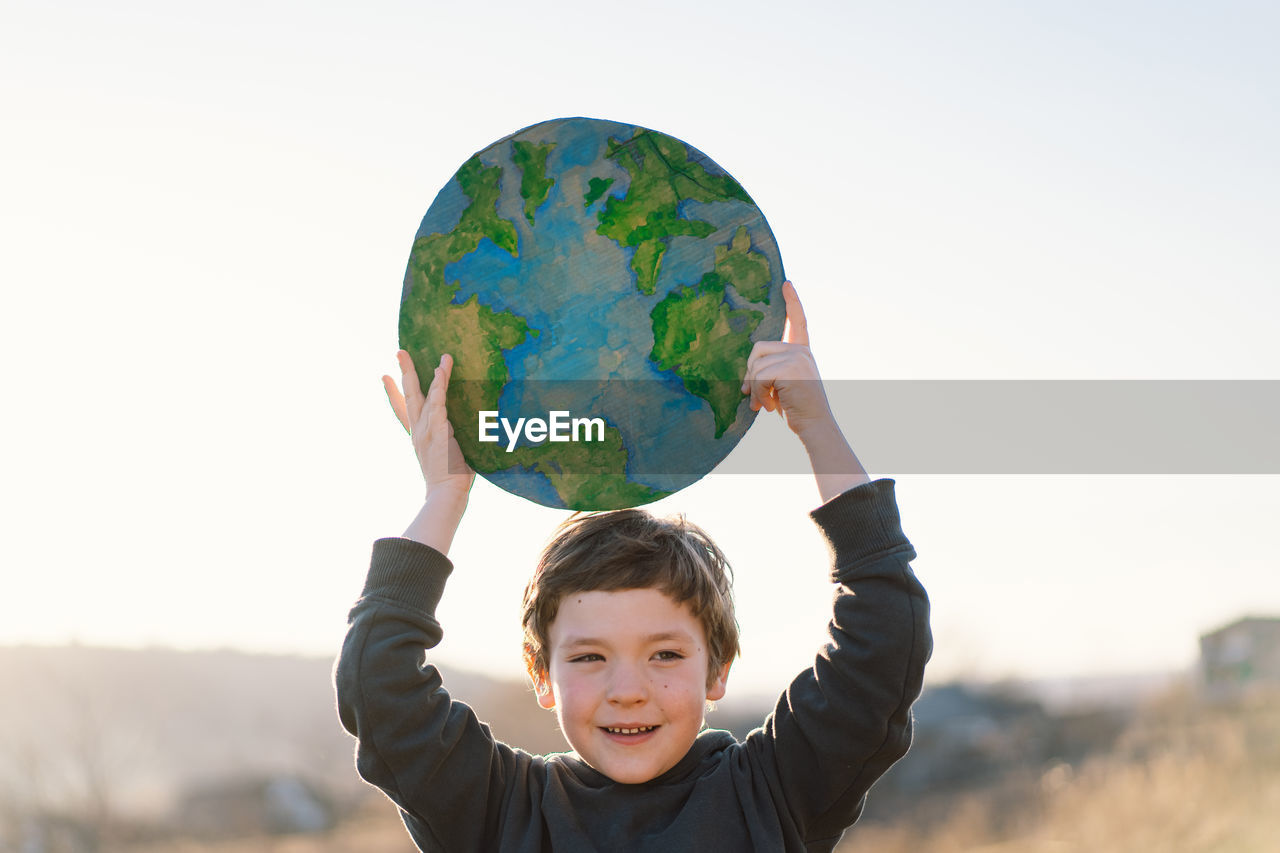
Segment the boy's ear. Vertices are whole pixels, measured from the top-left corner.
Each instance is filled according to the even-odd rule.
[[[536,693],[538,705],[546,710],[553,710],[556,704],[554,695],[545,672],[533,676],[534,688]]]
[[[707,691],[707,701],[717,701],[723,698],[726,692],[727,681],[732,662],[727,662],[723,666]]]

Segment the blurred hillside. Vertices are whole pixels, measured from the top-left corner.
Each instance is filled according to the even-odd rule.
[[[410,853],[413,849],[392,807],[356,778],[352,761],[353,742],[337,725],[329,660],[219,652],[69,648],[0,648],[0,853],[338,853]],[[916,705],[917,732],[912,752],[875,786],[862,821],[849,833],[840,850],[905,851],[1270,851],[1280,834],[1280,702],[1275,694],[1253,692],[1232,702],[1206,702],[1189,682],[1158,678],[1031,685],[941,685],[928,689]],[[525,685],[449,670],[444,682],[510,743],[541,753],[565,748],[550,715],[538,709]],[[768,702],[742,699],[715,710],[709,724],[743,734],[763,720]]]
[[[116,849],[116,844],[140,839],[252,834],[262,829],[327,828],[358,812],[373,794],[354,772],[354,741],[339,727],[332,687],[331,659],[246,654],[233,651],[126,650],[78,647],[0,647],[0,851],[87,851]],[[538,709],[529,690],[517,681],[500,681],[467,672],[444,671],[446,685],[478,710],[501,739],[541,753],[565,749],[552,716]],[[27,844],[27,839],[47,836],[56,840]]]

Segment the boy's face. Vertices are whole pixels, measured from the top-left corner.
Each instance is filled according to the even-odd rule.
[[[705,702],[723,697],[729,666],[725,665],[708,687],[708,654],[704,627],[688,608],[655,589],[577,592],[564,596],[550,630],[549,671],[537,684],[539,705],[556,710],[561,728],[570,745],[589,765],[617,782],[631,784],[650,780],[670,769],[686,754],[702,727]]]

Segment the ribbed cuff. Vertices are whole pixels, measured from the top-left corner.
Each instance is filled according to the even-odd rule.
[[[826,540],[831,553],[833,579],[839,580],[842,570],[857,564],[868,558],[894,550],[912,547],[902,531],[895,495],[895,480],[881,479],[851,489],[832,499],[810,514]]]
[[[444,589],[446,581],[453,567],[448,557],[427,545],[403,538],[384,538],[374,543],[370,568],[362,595],[392,600],[433,616]]]

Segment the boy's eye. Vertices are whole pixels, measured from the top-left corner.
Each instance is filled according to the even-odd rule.
[[[682,660],[685,656],[680,652],[672,650],[665,650],[657,653],[656,657],[661,660],[667,661]]]
[[[579,662],[588,662],[601,661],[604,659],[601,655],[594,653],[587,653],[570,658],[570,662],[576,663]]]

